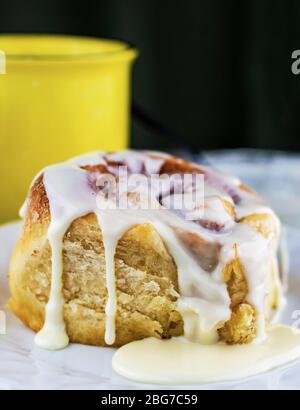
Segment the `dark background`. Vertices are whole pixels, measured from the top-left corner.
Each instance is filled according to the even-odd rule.
[[[104,37],[121,39],[134,44],[140,51],[140,57],[135,65],[133,87],[135,110],[133,129],[132,146],[140,148],[167,148],[174,145],[175,137],[188,146],[199,149],[211,149],[241,147],[300,150],[300,77],[291,73],[292,51],[300,48],[300,0],[294,0],[90,0],[69,2],[60,0],[0,0],[0,33],[61,33]],[[151,128],[141,118],[141,110],[160,123],[161,128],[166,127],[170,132],[162,133]]]

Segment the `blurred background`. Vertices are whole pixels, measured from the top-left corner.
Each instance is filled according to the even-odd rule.
[[[178,143],[199,150],[241,147],[294,150],[300,150],[300,123],[299,119],[300,96],[300,78],[291,73],[291,52],[300,48],[300,2],[296,0],[253,0],[249,1],[225,0],[91,0],[70,2],[58,0],[14,0],[6,1],[0,0],[0,32],[5,33],[62,33],[120,39],[133,44],[140,50],[140,56],[134,67],[133,85],[134,115],[132,140],[131,145],[137,148],[169,149]]]
[[[118,39],[131,43],[140,50],[140,56],[134,65],[133,88],[131,147],[169,150],[176,149],[188,157],[203,159],[226,171],[235,173],[266,196],[286,223],[300,225],[300,157],[296,154],[300,147],[300,76],[293,75],[291,68],[293,51],[300,48],[300,2],[296,0],[185,0],[90,0],[69,2],[58,0],[0,0],[0,33],[58,33]],[[230,150],[240,148],[248,150]]]

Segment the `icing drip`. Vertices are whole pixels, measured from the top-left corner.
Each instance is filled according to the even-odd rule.
[[[223,276],[223,267],[235,257],[235,248],[244,267],[249,289],[247,300],[255,307],[257,313],[258,339],[264,339],[265,301],[267,290],[266,280],[268,271],[276,253],[278,237],[267,239],[248,225],[236,222],[234,218],[223,205],[223,200],[232,205],[238,218],[263,211],[272,215],[278,226],[278,236],[280,227],[276,217],[256,196],[240,190],[238,180],[223,177],[205,168],[201,169],[205,176],[205,193],[204,204],[196,204],[193,209],[166,209],[167,201],[174,204],[181,199],[174,190],[175,183],[171,190],[162,180],[151,193],[151,209],[144,209],[143,205],[148,201],[146,191],[148,180],[152,174],[159,174],[168,156],[158,153],[125,151],[113,154],[93,153],[78,157],[64,163],[45,168],[42,172],[43,180],[49,203],[51,218],[48,234],[48,238],[52,253],[52,273],[51,290],[48,303],[46,307],[44,328],[36,335],[36,342],[39,346],[50,349],[62,348],[69,344],[63,317],[64,299],[62,289],[63,262],[62,258],[63,238],[73,221],[90,213],[96,214],[102,234],[105,256],[106,285],[107,289],[105,342],[108,346],[114,344],[116,336],[115,320],[117,312],[117,305],[115,267],[115,255],[118,241],[131,226],[147,223],[152,224],[164,241],[177,266],[180,295],[177,305],[184,321],[185,336],[191,340],[207,344],[218,341],[218,330],[231,316],[230,299]],[[97,176],[97,170],[89,171],[81,167],[104,165],[111,173],[119,176],[118,166],[126,166],[130,173],[137,173],[146,176],[146,183],[137,185],[131,192],[122,191],[122,199],[128,200],[129,209],[113,209],[115,198],[106,198],[105,191],[99,196],[101,189],[94,180]],[[181,195],[189,206],[194,187],[193,181]],[[198,241],[200,244],[198,248],[193,245]],[[189,221],[185,218],[189,210]],[[190,240],[190,235],[197,239]]]
[[[125,220],[121,225],[116,224],[116,218],[115,211],[107,209],[96,213],[102,233],[105,256],[106,272],[106,283],[108,295],[105,312],[106,314],[106,319],[105,340],[106,344],[111,345],[115,342],[115,337],[116,333],[115,326],[115,318],[117,310],[116,283],[115,285],[115,262],[114,258],[118,241],[127,230],[131,227],[131,223]]]
[[[105,342],[109,345],[113,344],[115,340],[115,318],[117,306],[116,299],[115,274],[115,263],[114,259],[117,243],[119,238],[115,237],[111,239],[108,235],[106,229],[103,229],[104,223],[104,219],[101,224],[101,218],[98,214],[98,220],[102,230],[104,250],[105,252],[106,274],[106,282],[107,286],[108,298],[105,311],[106,315],[106,321]]]
[[[64,300],[62,293],[62,274],[63,270],[62,255],[62,246],[65,230],[57,231],[53,230],[49,229],[48,238],[52,253],[52,274],[51,289],[49,301],[46,307],[45,322],[43,329],[35,336],[35,341],[38,346],[51,350],[56,350],[61,349],[67,346],[70,341],[66,332],[63,316]]]
[[[173,338],[169,340],[161,340],[150,338],[130,343],[118,349],[113,358],[113,368],[120,375],[137,382],[166,385],[177,384],[190,384],[237,380],[271,370],[277,367],[291,362],[300,357],[300,334],[290,327],[277,325],[268,328],[268,338],[259,345],[250,344],[229,346],[221,343],[208,346],[188,342],[179,338]]]
[[[46,307],[44,328],[36,335],[35,341],[38,346],[52,350],[64,348],[68,343],[68,338],[65,327],[63,315],[64,299],[62,292],[63,255],[62,254],[64,236],[71,223],[77,218],[85,215],[89,212],[95,201],[95,194],[88,188],[88,174],[76,166],[57,165],[44,170],[44,184],[49,202],[51,220],[48,232],[48,239],[52,255],[51,259],[52,265],[51,289],[48,303]],[[80,195],[76,192],[79,186],[81,190]],[[82,194],[86,201],[81,201],[80,197]]]

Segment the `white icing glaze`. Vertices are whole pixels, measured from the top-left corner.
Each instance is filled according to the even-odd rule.
[[[130,343],[118,349],[113,358],[113,369],[122,376],[137,382],[156,384],[192,384],[234,380],[252,376],[261,373],[290,362],[300,357],[300,334],[290,327],[277,325],[271,327],[268,331],[268,338],[259,345],[254,344],[229,346],[221,343],[210,346],[189,342],[180,338],[173,338],[169,340],[161,340],[150,338]]]
[[[121,194],[129,200],[130,209],[112,209],[114,199],[97,196],[98,191],[94,180],[97,172],[80,169],[86,165],[106,165],[110,172],[118,174],[117,165],[126,165],[131,173],[143,173],[146,177],[146,186],[152,174],[158,174],[168,156],[155,153],[124,151],[112,154],[93,153],[78,157],[64,163],[48,167],[41,172],[49,202],[51,218],[48,235],[48,239],[52,250],[52,280],[50,297],[46,309],[45,327],[36,335],[36,343],[44,348],[55,349],[64,347],[68,342],[63,316],[62,271],[62,250],[64,234],[74,220],[90,213],[95,213],[101,228],[105,252],[107,297],[105,342],[110,346],[115,340],[115,320],[117,309],[114,256],[118,241],[130,227],[138,224],[151,223],[163,239],[177,266],[180,294],[177,304],[184,320],[185,336],[191,340],[203,343],[215,343],[218,338],[217,331],[230,317],[230,299],[223,277],[223,267],[235,257],[235,248],[244,267],[249,289],[247,300],[255,307],[257,314],[258,340],[264,339],[265,301],[268,290],[266,280],[268,271],[275,258],[280,227],[278,220],[269,208],[265,206],[257,196],[245,192],[239,188],[239,182],[236,178],[224,177],[213,171],[201,167],[205,174],[205,191],[204,206],[197,204],[192,212],[196,220],[201,219],[201,206],[207,227],[184,218],[185,212],[165,208],[164,201],[171,195],[176,202],[176,194],[170,193],[164,183],[157,187],[151,194],[152,209],[143,209],[143,204],[147,202],[145,185],[137,185],[134,192],[139,194],[138,198],[125,192]],[[274,216],[278,229],[277,237],[267,239],[246,224],[236,222],[223,205],[222,200],[230,202],[234,208],[238,218],[251,214],[268,213]],[[186,233],[192,233],[205,242],[207,246],[218,246],[220,250],[217,261],[204,261],[202,264],[182,242],[181,236]],[[211,223],[216,223],[219,229],[208,229]],[[182,193],[189,201],[190,191]]]

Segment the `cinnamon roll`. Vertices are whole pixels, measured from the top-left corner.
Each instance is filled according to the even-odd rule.
[[[147,337],[166,338],[183,335],[193,341],[203,343],[225,342],[229,344],[241,344],[264,338],[266,323],[280,306],[283,295],[277,260],[277,250],[280,233],[280,222],[274,213],[257,194],[234,177],[228,176],[209,168],[161,153],[138,151],[124,151],[112,153],[93,153],[46,168],[39,173],[33,182],[23,209],[23,228],[10,262],[9,275],[11,293],[10,308],[22,322],[36,332],[36,344],[49,349],[63,348],[70,342],[102,346],[118,346]]]

